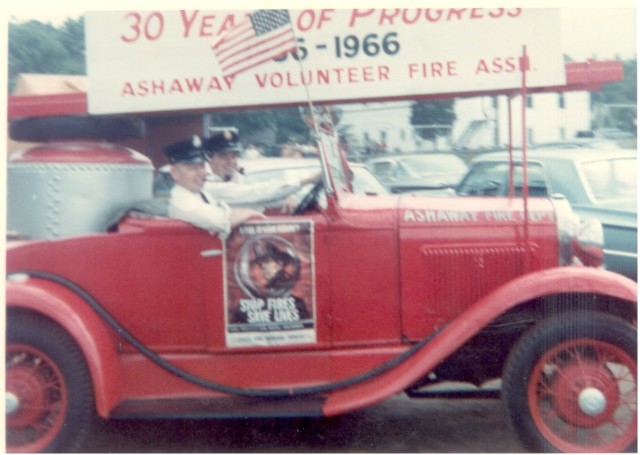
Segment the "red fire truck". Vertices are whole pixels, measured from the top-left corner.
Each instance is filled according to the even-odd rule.
[[[564,198],[460,198],[358,195],[350,192],[349,171],[329,132],[319,132],[324,184],[311,188],[295,215],[272,214],[267,220],[245,223],[224,240],[136,202],[148,196],[153,168],[148,157],[116,143],[112,131],[141,132],[124,118],[88,117],[83,95],[10,99],[9,114],[14,139],[49,141],[9,157],[9,217],[14,206],[23,208],[13,240],[7,242],[6,311],[6,435],[8,451],[64,451],[79,448],[93,418],[167,417],[336,416],[405,393],[417,398],[437,396],[431,386],[448,381],[462,381],[478,386],[498,379],[505,412],[525,448],[535,451],[623,451],[635,448],[637,435],[636,282],[602,269],[602,233],[599,224],[577,218]],[[277,263],[277,277],[267,275],[265,261]]]

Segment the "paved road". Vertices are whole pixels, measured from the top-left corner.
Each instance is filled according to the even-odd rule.
[[[455,453],[520,452],[524,451],[507,425],[499,400],[412,400],[402,395],[372,407],[332,419],[267,419],[233,420],[126,420],[102,422],[94,429],[82,451],[95,453],[168,452],[246,452],[426,452]]]

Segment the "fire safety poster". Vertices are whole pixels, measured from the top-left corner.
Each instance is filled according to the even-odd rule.
[[[226,241],[225,279],[226,343],[230,347],[267,346],[312,343],[316,342],[314,260],[313,247],[313,225],[310,220],[284,222],[264,221],[245,224]]]

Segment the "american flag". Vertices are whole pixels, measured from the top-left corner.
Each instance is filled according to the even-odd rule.
[[[282,55],[295,48],[295,39],[288,10],[256,10],[240,23],[219,37],[212,46],[215,55],[225,77],[231,77]]]

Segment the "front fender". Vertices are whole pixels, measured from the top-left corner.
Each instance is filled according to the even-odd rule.
[[[82,351],[91,373],[95,394],[97,414],[105,418],[120,400],[120,383],[121,377],[116,347],[117,340],[98,316],[87,304],[84,300],[67,288],[46,280],[20,275],[18,279],[11,279],[6,282],[6,304],[8,317],[12,309],[26,309],[40,314],[54,321],[64,328],[74,339]]]
[[[525,275],[503,285],[482,298],[447,326],[428,343],[407,360],[392,370],[370,381],[331,394],[323,406],[323,413],[328,416],[336,415],[376,403],[405,390],[435,368],[441,362],[453,353],[499,315],[524,302],[548,295],[564,293],[591,293],[605,295],[632,302],[637,302],[637,283],[623,276],[605,270],[582,267],[563,267],[550,269]]]

